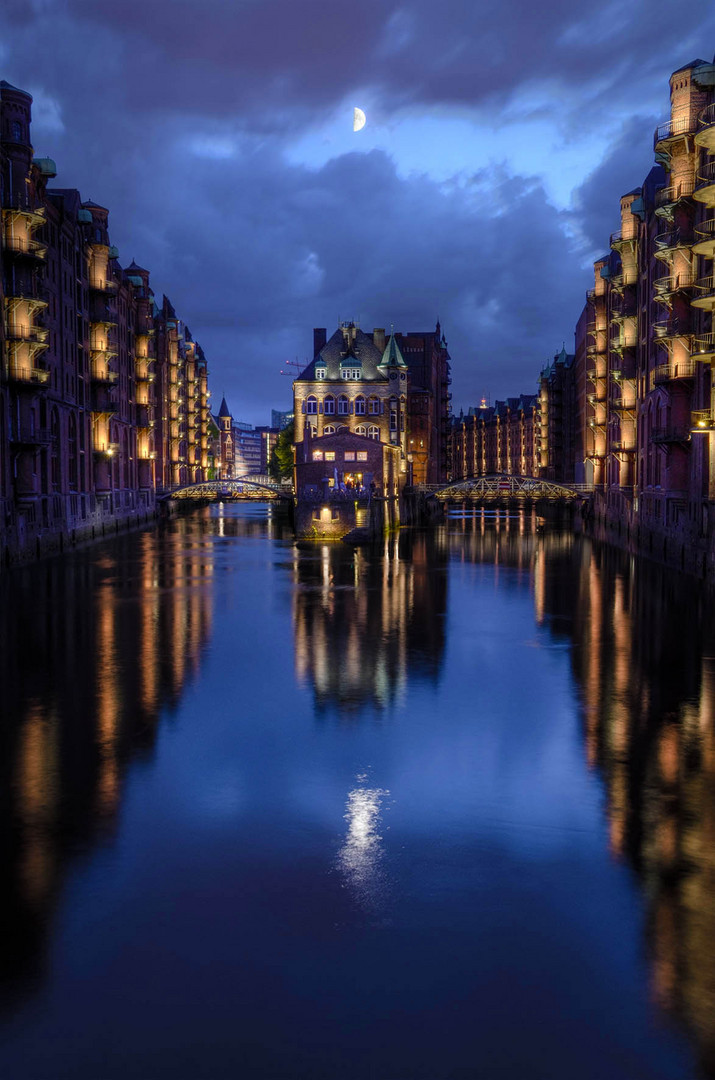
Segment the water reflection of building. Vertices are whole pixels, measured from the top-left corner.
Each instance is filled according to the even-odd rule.
[[[446,551],[434,534],[404,532],[385,541],[380,553],[333,544],[317,545],[296,552],[294,563],[294,620],[296,669],[300,680],[312,682],[319,710],[335,707],[341,714],[356,714],[366,706],[381,709],[393,702],[405,684],[409,667],[411,677],[437,680],[444,650],[444,617],[447,602]]]
[[[543,619],[558,633],[568,633],[573,642],[573,664],[582,697],[585,749],[589,764],[599,768],[605,783],[610,846],[614,857],[626,859],[640,875],[648,910],[648,944],[654,999],[674,1014],[694,1033],[706,1072],[715,1075],[715,884],[715,634],[708,620],[707,601],[692,581],[610,549],[578,545],[546,568],[542,589]]]
[[[195,673],[211,631],[213,554],[207,539],[181,521],[164,530],[119,537],[113,544],[22,570],[2,581],[0,678],[3,686],[3,723],[0,727],[0,831],[4,873],[0,899],[6,948],[0,958],[0,991],[14,1000],[20,987],[30,987],[42,965],[48,920],[69,858],[112,831],[119,807],[124,769],[131,758],[152,748],[162,709],[174,705]]]

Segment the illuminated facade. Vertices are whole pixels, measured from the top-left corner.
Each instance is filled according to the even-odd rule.
[[[696,546],[705,562],[709,556],[715,527],[715,471],[712,465],[715,429],[712,396],[712,369],[715,358],[715,332],[713,328],[715,231],[715,64],[697,59],[675,72],[670,79],[670,117],[654,131],[655,165],[642,184],[620,199],[620,226],[610,237],[610,251],[594,263],[594,286],[588,295],[588,319],[585,338],[588,377],[586,458],[597,492],[597,511],[605,520],[636,528],[649,545],[688,566]]]
[[[0,310],[0,558],[5,561],[49,551],[117,525],[145,520],[154,510],[157,491],[207,477],[209,467],[207,367],[205,357],[165,300],[161,310],[155,305],[147,271],[133,262],[124,270],[109,236],[108,209],[86,200],[74,189],[49,187],[57,168],[50,158],[34,158],[30,138],[32,98],[4,82],[0,84],[0,199],[2,204]]]
[[[452,479],[457,480],[503,473],[526,476],[538,476],[539,422],[538,395],[523,395],[519,398],[508,398],[504,401],[497,401],[493,407],[483,403],[479,408],[470,408],[468,413],[455,420],[452,430]]]
[[[373,472],[373,482],[388,495],[404,486],[408,479],[407,442],[407,414],[409,379],[408,367],[393,334],[387,342],[384,330],[377,329],[368,336],[353,323],[345,322],[328,341],[324,330],[314,330],[315,357],[293,384],[295,424],[294,439],[296,447],[307,446],[310,441],[344,433],[359,437],[365,444],[366,451],[370,452],[369,442],[377,442],[397,452],[399,464],[395,475],[385,476]],[[299,452],[296,461],[296,491],[300,491],[308,481],[302,475],[303,466],[309,467],[321,447],[320,441],[309,451]]]

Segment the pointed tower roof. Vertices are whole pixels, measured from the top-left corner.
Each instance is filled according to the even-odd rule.
[[[222,399],[220,407],[216,415],[219,417],[230,417],[232,416],[226,402],[225,394]]]
[[[380,368],[400,368],[407,371],[407,365],[397,343],[393,332],[390,336],[389,340],[383,354],[382,359],[379,365]]]

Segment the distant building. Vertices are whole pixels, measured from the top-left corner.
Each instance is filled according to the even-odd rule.
[[[294,382],[294,400],[296,460],[296,491],[305,484],[303,470],[322,449],[318,442],[311,448],[309,442],[342,433],[357,436],[365,441],[365,451],[374,452],[368,445],[371,440],[397,451],[384,459],[390,462],[390,476],[373,471],[373,481],[380,490],[391,492],[405,485],[407,478],[407,437],[408,367],[393,334],[387,342],[384,330],[376,329],[372,335],[365,334],[353,322],[343,322],[328,341],[324,329],[314,330],[314,359]],[[312,467],[305,475],[312,477]],[[338,471],[337,483],[342,482]]]
[[[271,415],[271,429],[277,429],[279,432],[289,425],[294,420],[294,413],[291,411],[286,411],[272,410]]]
[[[538,395],[523,395],[518,398],[508,398],[488,407],[484,401],[478,408],[470,408],[467,414],[454,421],[452,427],[452,478],[456,480],[467,479],[502,473],[529,476],[538,476]]]

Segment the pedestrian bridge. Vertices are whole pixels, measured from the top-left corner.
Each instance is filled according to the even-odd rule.
[[[590,494],[592,489],[585,485],[563,484],[539,478],[508,474],[497,474],[488,476],[459,480],[446,485],[421,485],[415,488],[416,491],[432,494],[442,501],[500,501],[509,500],[530,501],[534,500],[567,501],[580,499]]]
[[[225,501],[241,500],[268,501],[291,500],[293,495],[292,486],[279,484],[267,475],[253,474],[230,479],[207,481],[184,486],[166,493],[163,498],[167,500]]]

